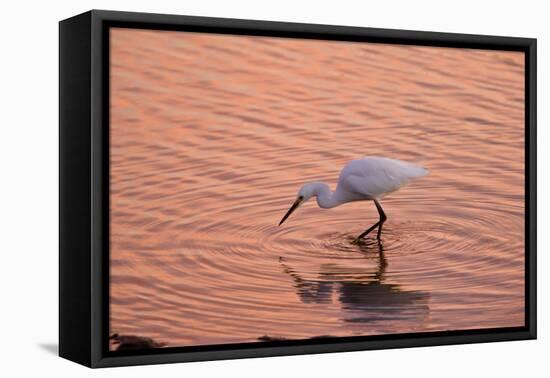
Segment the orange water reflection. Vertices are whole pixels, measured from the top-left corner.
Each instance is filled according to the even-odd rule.
[[[111,31],[111,247],[110,332],[150,337],[171,346],[257,341],[262,335],[293,339],[325,335],[338,336],[516,326],[523,326],[524,316],[524,159],[524,59],[522,53],[461,49],[230,36],[124,29]],[[431,174],[382,201],[389,219],[385,226],[382,247],[370,241],[360,247],[348,243],[378,217],[372,203],[353,203],[326,211],[309,202],[281,227],[276,226],[303,182],[326,181],[334,188],[339,171],[347,161],[366,155],[380,155],[424,164]]]

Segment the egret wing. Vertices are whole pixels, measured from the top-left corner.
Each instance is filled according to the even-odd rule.
[[[369,157],[352,161],[342,170],[339,180],[339,185],[342,189],[359,197],[379,198],[398,189],[415,178],[423,176],[427,173],[426,169],[415,165],[393,159],[373,157]]]
[[[391,176],[380,173],[378,174],[371,174],[362,176],[352,175],[347,176],[345,182],[349,192],[352,192],[362,197],[375,198],[379,198],[386,194],[390,193],[399,189],[402,185],[400,181]]]

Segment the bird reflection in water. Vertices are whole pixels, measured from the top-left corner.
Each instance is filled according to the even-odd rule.
[[[335,264],[322,264],[317,279],[306,279],[299,273],[282,257],[279,260],[284,270],[292,279],[298,295],[303,303],[321,304],[333,302],[333,296],[337,297],[343,311],[343,320],[347,322],[360,323],[385,322],[395,320],[409,320],[414,324],[413,328],[419,327],[429,317],[429,293],[422,291],[404,290],[401,285],[385,283],[385,275],[388,264],[382,243],[378,241],[373,242],[369,240],[357,246],[366,258],[372,258],[374,251],[377,264],[373,270],[340,267]]]

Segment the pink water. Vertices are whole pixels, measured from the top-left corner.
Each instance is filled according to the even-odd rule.
[[[342,336],[520,326],[524,324],[524,60],[523,53],[460,49],[216,35],[124,29],[111,31],[111,199],[110,332],[151,337],[170,346],[252,342],[265,335],[278,338],[301,339],[323,335]],[[325,180],[334,189],[339,171],[347,161],[367,155],[385,156],[425,164],[430,174],[382,200],[388,218],[380,245],[370,238],[360,247],[349,242],[378,219],[377,211],[371,202],[357,202],[324,211],[312,201],[301,208],[281,227],[276,226],[293,201],[301,183]]]

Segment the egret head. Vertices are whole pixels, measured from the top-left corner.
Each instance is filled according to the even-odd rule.
[[[313,196],[317,195],[318,187],[317,183],[310,183],[302,186],[298,192],[296,199],[290,208],[280,222],[279,226],[302,204],[309,200]]]

